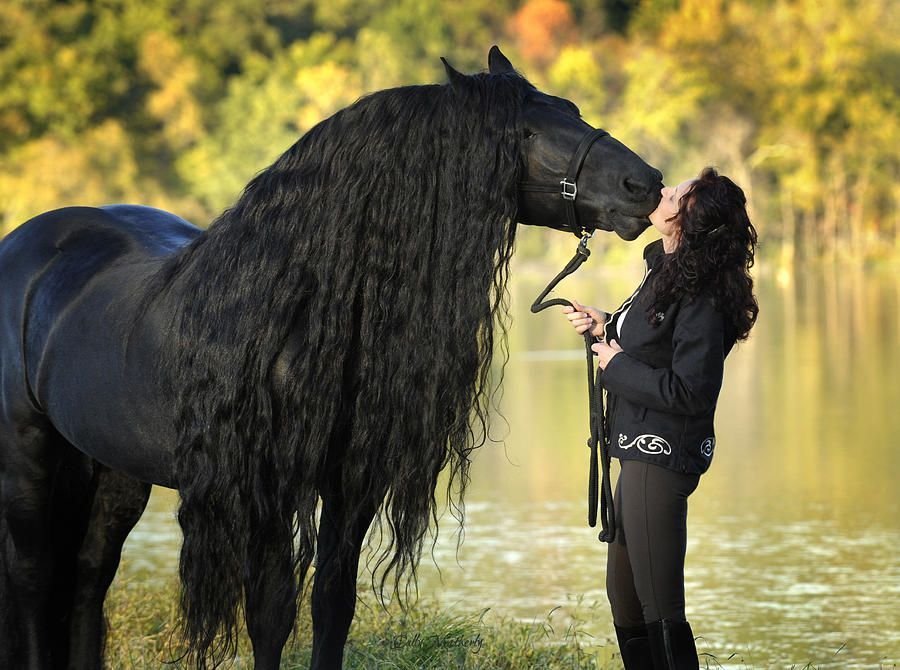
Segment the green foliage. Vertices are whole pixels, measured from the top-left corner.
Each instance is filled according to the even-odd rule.
[[[590,123],[604,126],[664,171],[670,183],[695,174],[704,164],[714,164],[737,180],[749,194],[764,242],[775,242],[790,260],[795,246],[812,255],[880,257],[900,250],[900,161],[896,151],[900,138],[900,11],[892,0],[660,0],[589,2],[582,0],[391,0],[288,0],[219,2],[215,0],[8,0],[0,10],[0,233],[23,221],[23,217],[63,204],[128,200],[173,207],[202,224],[235,199],[246,182],[315,123],[367,92],[393,86],[443,80],[440,55],[464,72],[484,69],[488,46],[497,42],[536,85],[574,100]],[[525,255],[539,256],[545,244],[524,247]]]
[[[314,124],[357,99],[363,92],[359,73],[348,64],[353,55],[352,45],[338,41],[328,33],[319,33],[304,41],[295,42],[272,58],[257,56],[246,60],[244,72],[229,81],[227,94],[215,107],[213,129],[175,162],[177,172],[190,191],[210,211],[219,211],[236,199],[242,188],[254,174],[264,168]]]

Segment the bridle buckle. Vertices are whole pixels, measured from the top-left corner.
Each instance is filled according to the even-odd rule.
[[[573,181],[569,181],[567,177],[560,181],[562,198],[569,201],[575,201],[577,194],[577,184]]]

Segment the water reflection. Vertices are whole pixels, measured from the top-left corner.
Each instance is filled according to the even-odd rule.
[[[783,282],[763,276],[757,284],[762,316],[751,338],[729,357],[717,421],[718,440],[715,461],[691,500],[687,577],[688,611],[702,650],[713,653],[729,667],[804,666],[808,661],[821,668],[890,666],[900,655],[900,508],[898,437],[900,428],[900,277],[846,269],[812,271]],[[546,278],[530,278],[525,268],[514,274],[511,352],[501,405],[505,421],[495,421],[494,436],[505,440],[476,452],[468,498],[465,542],[457,554],[453,519],[447,517],[434,554],[442,574],[425,558],[419,584],[424,594],[468,611],[489,607],[506,616],[541,619],[558,604],[571,608],[578,597],[601,605],[589,613],[588,631],[600,638],[612,636],[603,593],[605,551],[586,524],[587,415],[584,362],[579,341],[555,314],[529,315],[526,308]],[[173,518],[174,494],[156,492],[150,509],[127,543],[123,573],[170,577],[176,569],[179,538]],[[566,281],[565,294],[603,306],[614,306],[639,279],[640,267],[613,274],[588,274]]]

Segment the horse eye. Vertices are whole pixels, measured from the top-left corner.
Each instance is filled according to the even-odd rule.
[[[525,129],[524,133],[524,137],[525,139],[529,139],[535,135],[535,133],[529,129]]]

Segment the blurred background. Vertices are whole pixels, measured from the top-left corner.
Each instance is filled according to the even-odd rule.
[[[895,0],[396,0],[4,0],[0,10],[0,234],[35,214],[62,205],[137,202],[168,209],[204,227],[236,198],[244,184],[314,124],[368,92],[393,86],[444,81],[441,55],[463,73],[484,70],[489,46],[497,43],[522,73],[541,89],[575,100],[588,122],[605,128],[663,171],[672,185],[713,164],[745,188],[761,238],[755,276],[761,314],[751,338],[729,356],[717,423],[718,443],[713,466],[692,498],[687,566],[688,611],[701,649],[727,667],[895,667],[900,661],[900,267],[900,16]],[[601,644],[613,635],[603,592],[605,551],[585,522],[587,409],[581,343],[558,314],[529,315],[527,305],[573,251],[574,237],[522,227],[512,274],[510,355],[492,441],[475,454],[464,543],[457,553],[453,518],[445,517],[434,553],[440,572],[425,557],[420,585],[424,595],[466,612],[488,607],[502,616],[540,620],[555,607],[588,610],[585,630]],[[610,309],[628,296],[642,274],[641,251],[652,231],[633,244],[598,234],[591,261],[557,293]],[[176,494],[158,489],[127,546],[119,579],[173,580],[181,536],[173,518]]]
[[[444,81],[440,55],[464,73],[485,69],[488,47],[498,43],[517,67],[540,88],[577,101],[587,122],[604,127],[663,171],[673,185],[711,162],[735,179],[750,196],[767,253],[790,267],[797,258],[881,259],[900,256],[900,53],[897,3],[890,0],[454,0],[69,0],[4,0],[0,10],[0,230],[7,231],[30,216],[58,205],[128,201],[158,205],[203,225],[234,200],[245,183],[315,123],[368,92],[393,86]],[[520,256],[546,258],[546,245],[532,236],[521,245]]]

